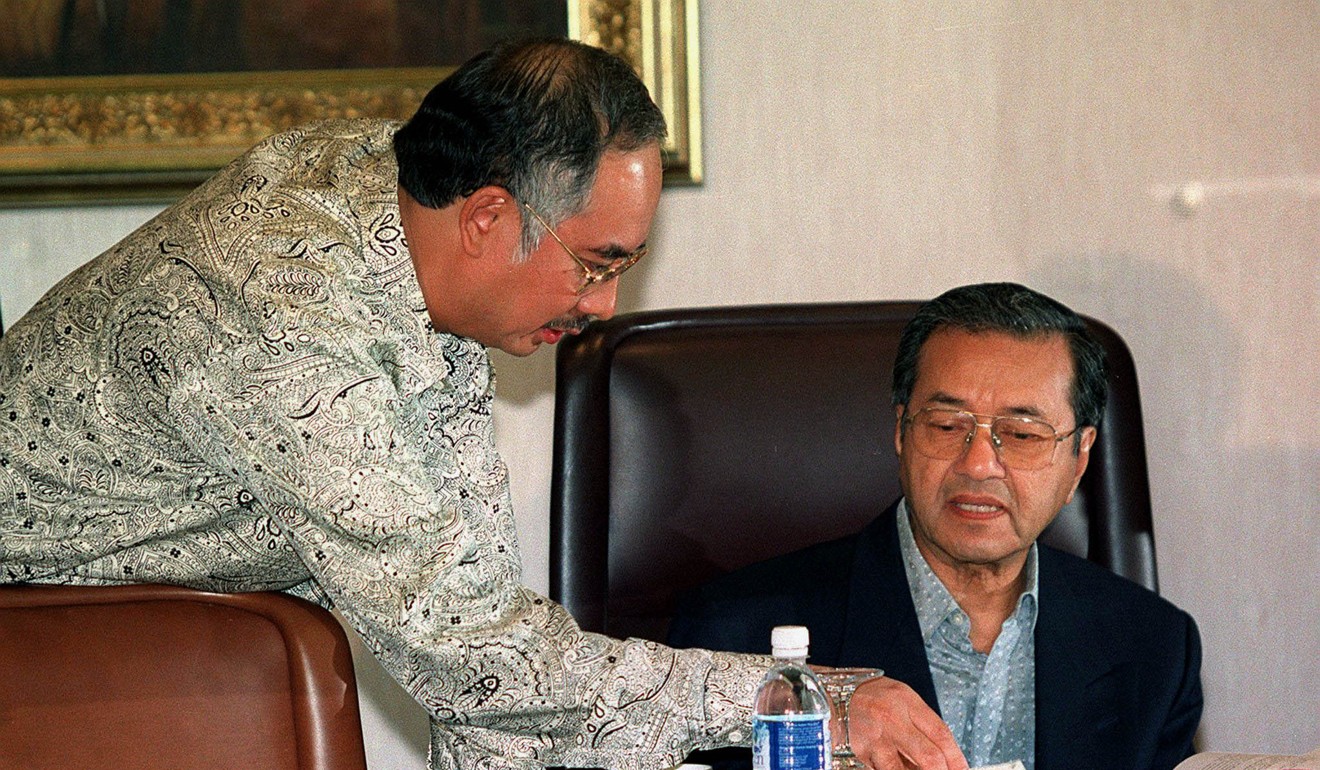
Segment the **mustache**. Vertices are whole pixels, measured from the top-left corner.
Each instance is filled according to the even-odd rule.
[[[546,327],[555,330],[574,334],[579,333],[590,323],[598,319],[593,315],[585,315],[583,316],[567,316],[555,319],[546,324]]]

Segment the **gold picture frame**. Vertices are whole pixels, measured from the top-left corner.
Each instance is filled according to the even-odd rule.
[[[408,117],[427,91],[453,68],[427,68],[311,71],[0,79],[0,206],[111,202],[165,202],[176,198],[267,135],[311,120],[353,116]],[[697,184],[702,178],[699,94],[697,0],[568,0],[568,35],[618,54],[634,65],[665,115],[671,132],[665,146],[666,184]]]

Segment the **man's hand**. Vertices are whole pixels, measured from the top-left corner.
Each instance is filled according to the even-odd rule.
[[[968,765],[950,730],[940,717],[907,685],[886,676],[863,683],[853,695],[849,711],[850,741],[856,755],[873,770],[968,770]]]

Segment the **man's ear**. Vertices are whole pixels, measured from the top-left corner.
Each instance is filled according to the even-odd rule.
[[[1089,454],[1097,436],[1097,428],[1093,426],[1083,427],[1077,451],[1075,473],[1071,489],[1066,499],[1065,504],[1073,499],[1076,490],[1089,463]]]
[[[521,214],[513,197],[504,187],[490,185],[478,189],[464,200],[459,212],[460,241],[464,254],[473,257],[481,257],[491,253],[508,254],[505,244],[511,232],[520,232]]]

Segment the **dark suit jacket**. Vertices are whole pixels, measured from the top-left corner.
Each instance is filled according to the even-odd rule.
[[[1039,609],[1035,631],[1036,733],[1035,770],[1167,770],[1189,755],[1202,710],[1199,634],[1192,618],[1152,592],[1073,555],[1039,545]],[[939,708],[901,556],[894,505],[858,534],[812,547],[736,571],[691,592],[680,602],[668,639],[673,646],[765,653],[774,625],[801,624],[811,629],[811,661],[817,664],[875,666],[912,687],[934,710]]]

